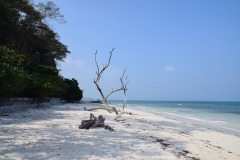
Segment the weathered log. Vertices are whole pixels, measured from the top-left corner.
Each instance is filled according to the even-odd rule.
[[[87,109],[84,107],[84,110],[89,111],[91,111],[101,109],[105,110],[111,113],[114,112],[117,114],[118,114],[118,110],[117,112],[116,108],[112,107],[107,107],[109,108],[104,107],[100,107]]]
[[[82,120],[81,125],[80,124],[79,129],[90,129],[96,122],[97,118],[91,113],[90,114],[90,120]]]
[[[109,130],[109,131],[113,131],[115,130],[108,125],[102,124],[98,126],[101,127],[102,127]]]
[[[104,124],[105,118],[101,117],[103,116],[101,114],[95,122],[95,124],[90,128],[94,128],[102,124]]]
[[[95,120],[82,120],[81,125],[80,124],[79,129],[89,129],[95,124]]]
[[[80,124],[79,129],[91,129],[97,127],[102,127],[111,131],[114,131],[114,129],[109,126],[104,124],[105,118],[104,119],[102,115],[101,115],[97,118],[92,114],[90,112],[90,120],[82,120],[81,125]]]
[[[97,119],[91,112],[90,115],[90,120],[96,120]]]

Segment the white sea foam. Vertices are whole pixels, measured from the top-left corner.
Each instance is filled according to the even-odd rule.
[[[211,121],[211,123],[218,124],[227,124],[229,122],[221,121]]]

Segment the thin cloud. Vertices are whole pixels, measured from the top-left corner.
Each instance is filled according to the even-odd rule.
[[[80,60],[74,60],[75,65],[79,68],[83,68],[85,65],[84,61]]]
[[[62,66],[71,66],[69,65],[74,66],[81,69],[84,68],[85,64],[85,62],[84,61],[79,59],[75,60],[73,59],[69,56],[63,61],[65,62],[60,62],[58,63]]]
[[[118,70],[119,69],[109,67],[109,68],[106,69],[106,75],[109,76],[120,76],[122,73],[122,71]]]
[[[164,67],[164,70],[169,72],[170,71],[174,71],[176,69],[173,67],[168,66]]]

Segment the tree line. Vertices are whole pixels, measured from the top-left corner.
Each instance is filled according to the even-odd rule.
[[[37,98],[46,97],[64,97],[68,100],[81,100],[83,92],[78,86],[77,80],[73,79],[67,79],[61,76],[57,67],[56,61],[63,61],[66,56],[70,53],[66,45],[60,42],[59,35],[46,23],[51,19],[64,24],[66,21],[63,15],[61,15],[58,7],[54,3],[49,1],[45,3],[34,4],[28,0],[0,0],[0,77],[0,97],[33,97]]]

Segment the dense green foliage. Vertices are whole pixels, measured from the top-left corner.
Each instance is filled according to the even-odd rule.
[[[24,89],[26,86],[25,80],[26,82],[28,78],[30,78],[27,72],[23,67],[24,57],[23,55],[17,54],[12,50],[10,50],[5,47],[0,46],[0,83],[1,85],[0,96],[6,96],[8,97],[20,94]]]
[[[60,42],[58,34],[53,31],[46,23],[46,19],[54,19],[60,23],[64,23],[65,21],[59,11],[59,10],[53,2],[41,3],[37,5],[31,4],[29,0],[0,0],[0,75],[0,84],[1,88],[0,93],[0,97],[11,97],[15,96],[36,97],[60,97],[64,94],[69,91],[69,85],[63,77],[59,73],[59,71],[56,67],[56,60],[62,61],[70,52],[68,51],[67,46]]]
[[[76,79],[75,81],[74,77],[71,81],[70,79],[65,79],[65,82],[67,85],[68,86],[67,91],[64,95],[63,93],[63,97],[66,101],[70,102],[75,101],[80,101],[78,100],[82,99],[83,95],[83,91],[79,89],[81,88],[78,87],[78,83]]]

